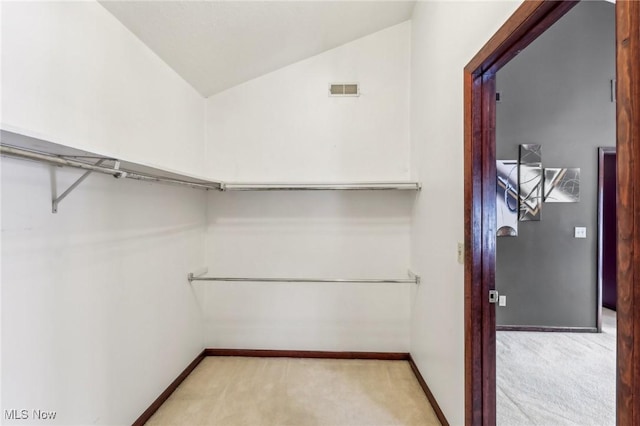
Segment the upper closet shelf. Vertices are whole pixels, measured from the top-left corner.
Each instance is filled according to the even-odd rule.
[[[80,184],[90,173],[95,172],[112,175],[117,178],[125,178],[186,186],[205,190],[232,191],[324,191],[336,190],[340,191],[369,190],[421,190],[419,182],[373,182],[293,183],[256,183],[226,182],[203,178],[133,162],[105,156],[47,141],[6,130],[0,130],[0,153],[5,156],[47,163],[58,166],[64,166],[82,169],[86,171],[77,181],[54,202],[54,213],[57,209],[57,203]]]
[[[85,170],[89,172],[97,172],[111,175],[117,178],[125,178],[187,186],[200,189],[212,189],[221,190],[222,182],[200,178],[177,172],[97,154],[90,152],[4,130],[0,130],[0,149],[1,155],[46,163],[54,165],[71,167]]]

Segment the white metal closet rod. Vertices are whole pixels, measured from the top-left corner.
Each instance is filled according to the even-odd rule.
[[[48,163],[59,166],[66,166],[110,175],[119,178],[123,177],[136,180],[156,182],[160,182],[177,185],[181,185],[199,189],[220,189],[220,185],[216,183],[201,183],[191,182],[159,176],[146,175],[135,172],[106,167],[94,164],[90,164],[58,156],[30,151],[5,145],[0,145],[0,151],[1,155]],[[115,159],[105,159],[116,161]]]
[[[250,183],[222,183],[222,190],[227,191],[301,191],[317,190],[321,191],[325,190],[421,190],[420,184],[416,182],[377,182],[375,183],[317,183],[311,184],[289,183],[266,184]]]
[[[334,279],[314,278],[249,278],[227,277],[197,277],[189,273],[188,278],[189,282],[198,281],[216,281],[239,282],[291,282],[314,283],[406,283],[419,284],[420,278],[414,275],[410,278],[404,279],[344,279],[338,278]]]

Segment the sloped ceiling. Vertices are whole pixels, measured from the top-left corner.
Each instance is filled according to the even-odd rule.
[[[246,81],[393,25],[410,19],[415,1],[100,1],[102,5],[128,28],[199,92],[206,97]]]

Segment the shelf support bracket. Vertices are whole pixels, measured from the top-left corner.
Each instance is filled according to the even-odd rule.
[[[52,199],[52,213],[57,213],[59,204],[62,200],[66,197],[87,178],[94,171],[90,170],[87,171],[71,185],[70,185],[68,189],[64,191],[61,195],[56,198]],[[97,161],[93,166],[98,166],[102,164],[106,159],[103,158]]]

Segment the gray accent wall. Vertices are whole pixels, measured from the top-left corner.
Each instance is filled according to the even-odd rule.
[[[614,5],[606,2],[583,1],[497,73],[497,87],[502,99],[497,105],[497,159],[517,159],[519,144],[541,144],[543,167],[576,167],[581,169],[580,203],[543,203],[540,222],[519,222],[519,235],[515,237],[499,237],[497,243],[496,286],[501,295],[507,295],[507,307],[496,307],[497,325],[519,326],[596,327],[597,291],[597,196],[598,146],[615,146],[615,105],[610,98],[610,80],[615,78],[615,28]],[[587,239],[574,239],[575,226],[586,226]]]

